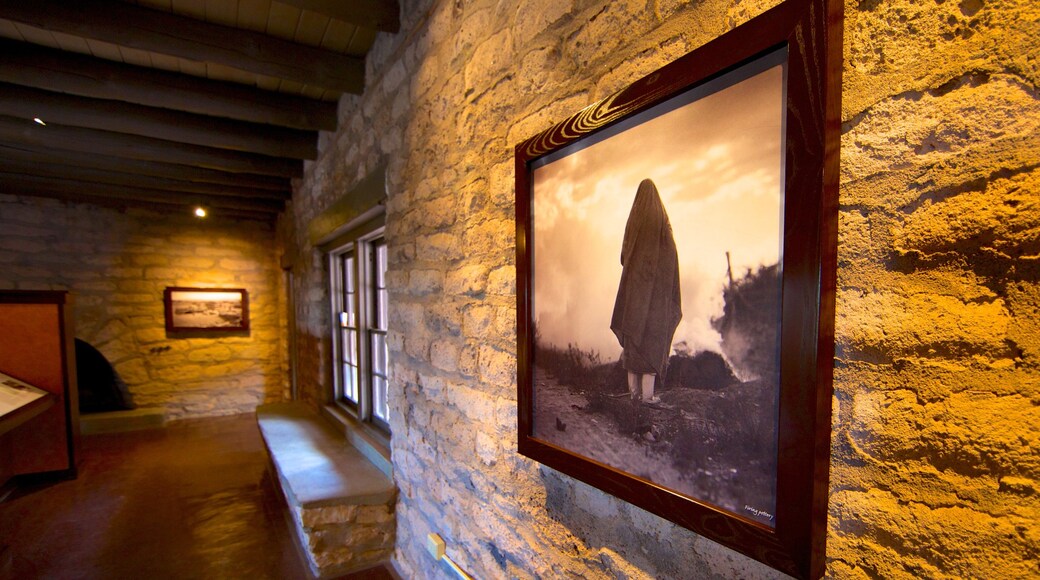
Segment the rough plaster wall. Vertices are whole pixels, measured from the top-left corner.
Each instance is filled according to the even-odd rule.
[[[68,204],[51,200],[0,195],[0,288],[69,290],[73,297],[76,335],[99,349],[121,374],[140,408],[163,408],[169,419],[251,412],[261,402],[282,399],[287,388],[284,361],[284,326],[279,324],[282,292],[272,227],[256,222],[184,218],[141,211],[124,212],[82,204]],[[165,330],[163,292],[166,286],[203,286],[245,288],[249,291],[251,329],[248,336],[168,337]]]
[[[847,2],[837,312],[836,390],[831,474],[829,574],[837,578],[1040,578],[1040,267],[1040,6],[1033,0],[894,1]]]
[[[380,37],[369,59],[366,95],[340,100],[341,130],[322,137],[321,158],[308,166],[281,234],[297,264],[301,387],[309,401],[322,401],[327,391],[327,285],[322,258],[304,239],[307,222],[386,159],[390,250],[393,460],[400,494],[396,564],[406,577],[450,577],[422,548],[428,531],[444,535],[451,555],[478,578],[548,577],[768,578],[779,573],[515,454],[515,304],[512,146],[746,20],[774,2],[582,2],[559,0],[450,2],[404,1],[402,34]],[[834,578],[1029,577],[1038,576],[1038,467],[1040,318],[1038,177],[1037,10],[1030,1],[866,0],[846,3],[836,387],[827,575]]]

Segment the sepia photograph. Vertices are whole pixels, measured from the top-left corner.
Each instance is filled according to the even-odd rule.
[[[248,330],[248,303],[247,292],[242,289],[167,288],[165,292],[165,301],[167,330],[173,331],[186,330]]]
[[[767,526],[775,526],[781,301],[784,183],[785,53],[767,55],[538,160],[531,164],[533,384],[533,437],[693,499]]]

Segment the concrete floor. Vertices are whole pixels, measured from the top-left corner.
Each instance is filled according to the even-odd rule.
[[[267,458],[253,414],[230,417],[182,421],[157,430],[83,436],[77,479],[22,489],[0,505],[0,546],[7,546],[13,578],[82,579],[304,579],[309,577],[294,547],[284,515],[285,505],[266,467]],[[373,579],[391,578],[385,569],[351,577]]]

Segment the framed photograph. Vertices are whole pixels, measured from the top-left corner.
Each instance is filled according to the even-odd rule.
[[[164,292],[166,328],[168,332],[211,331],[249,331],[248,292],[244,289],[167,287]]]
[[[797,577],[816,578],[823,574],[832,381],[838,136],[841,45],[841,4],[830,0],[791,0],[516,146],[518,318],[518,448],[521,453]]]

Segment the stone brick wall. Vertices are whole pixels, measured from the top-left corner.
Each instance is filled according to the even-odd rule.
[[[310,508],[291,506],[290,510],[299,544],[306,547],[307,563],[314,577],[331,577],[369,568],[387,561],[392,557],[395,534],[394,501],[381,504],[344,504]]]
[[[384,161],[388,164],[387,234],[390,251],[393,463],[399,488],[397,566],[406,578],[449,577],[423,550],[427,532],[444,535],[451,556],[476,577],[772,578],[777,572],[515,454],[516,400],[513,145],[767,9],[776,2],[728,0],[681,2],[534,0],[518,2],[412,0],[403,2],[403,32],[379,38],[369,58],[365,96],[340,100],[340,131],[322,136],[320,159],[308,165],[280,234],[296,264],[301,388],[309,401],[322,402],[329,388],[327,286],[322,257],[304,238],[308,222]],[[846,5],[838,312],[828,576],[837,578],[1022,577],[1038,574],[1040,495],[1040,416],[1038,243],[1038,15],[1031,1],[849,1]]]
[[[1040,8],[1032,1],[850,2],[846,8],[846,49],[836,357],[828,567],[833,578],[1023,578],[1040,576],[1040,285],[1037,256],[1040,244]]]
[[[69,290],[73,296],[76,335],[102,351],[126,382],[139,408],[164,408],[168,420],[191,417],[251,412],[261,402],[281,400],[286,390],[284,325],[279,325],[282,292],[273,227],[258,222],[209,219],[202,221],[137,210],[123,211],[44,199],[0,195],[0,287],[8,289],[40,289]],[[251,329],[247,336],[190,337],[166,336],[162,290],[168,286],[244,287],[249,291]]]

